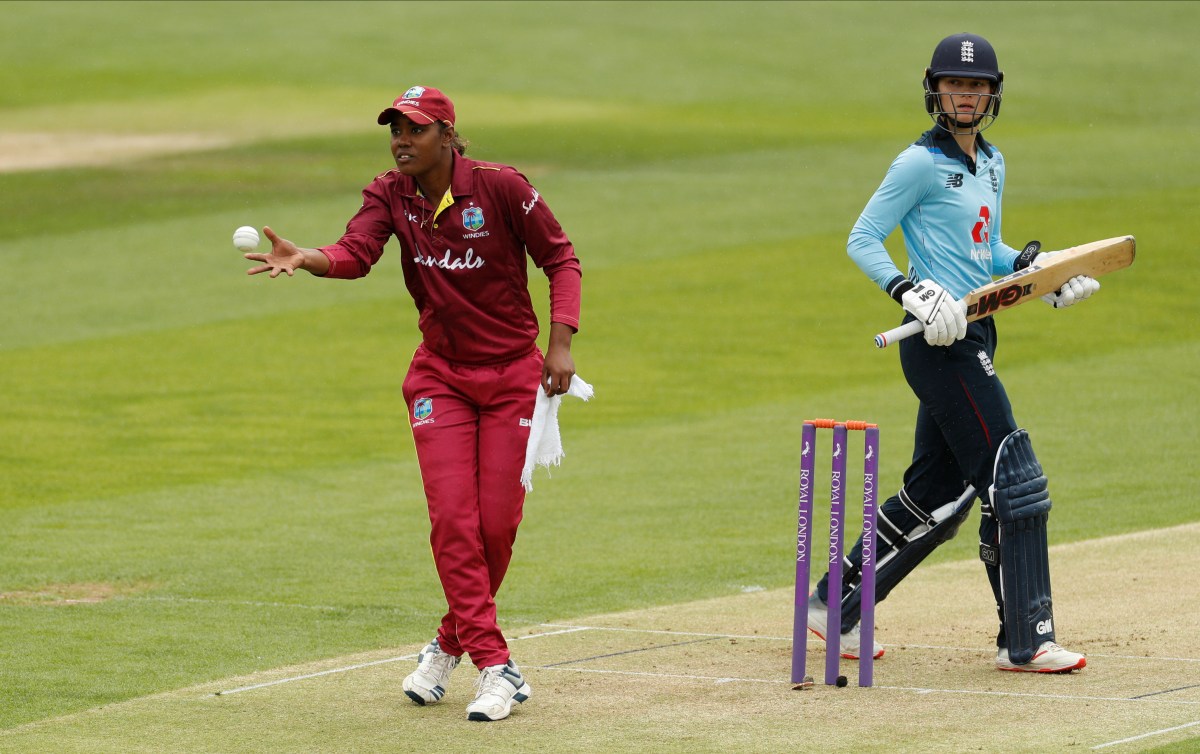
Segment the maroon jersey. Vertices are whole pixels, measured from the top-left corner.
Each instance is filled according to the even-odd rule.
[[[419,325],[425,346],[449,361],[478,365],[508,361],[533,351],[540,330],[528,290],[526,255],[550,278],[551,320],[579,329],[581,267],[570,242],[543,199],[520,172],[509,166],[472,160],[456,154],[448,199],[439,206],[419,194],[416,180],[393,169],[379,176],[363,190],[363,204],[337,243],[319,248],[331,262],[326,277],[354,278],[366,275],[381,256],[386,242],[394,234],[400,242],[404,280],[419,313]]]

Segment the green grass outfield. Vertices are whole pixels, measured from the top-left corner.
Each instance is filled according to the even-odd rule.
[[[1048,249],[1129,233],[1139,240],[1135,266],[1105,279],[1096,299],[1061,313],[1036,303],[1002,315],[998,368],[1052,482],[1055,544],[1200,521],[1193,480],[1200,351],[1196,242],[1200,234],[1200,103],[1194,95],[1200,3],[1164,3],[104,3],[0,3],[0,145],[44,135],[90,164],[0,172],[0,750],[8,728],[237,675],[425,641],[445,608],[427,544],[427,517],[399,387],[418,334],[393,243],[372,276],[360,281],[249,278],[229,236],[239,224],[267,225],[305,246],[335,241],[369,180],[392,164],[375,114],[412,83],[438,86],[454,97],[470,156],[518,165],[538,187],[575,243],[584,267],[584,315],[573,355],[597,398],[562,411],[567,458],[551,479],[539,472],[500,603],[502,624],[511,627],[789,585],[800,420],[818,415],[876,419],[882,426],[884,491],[899,485],[915,408],[893,352],[876,352],[870,338],[901,314],[845,257],[845,236],[893,157],[930,124],[921,106],[920,72],[940,37],[970,28],[994,42],[1007,78],[1002,116],[987,134],[1009,161],[1004,236],[1013,245],[1038,237]],[[181,149],[98,165],[109,143],[165,136]],[[973,557],[972,524],[933,561]],[[544,280],[534,280],[535,300],[544,312]]]

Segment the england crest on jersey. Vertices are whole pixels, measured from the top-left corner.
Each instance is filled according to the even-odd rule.
[[[477,231],[484,226],[485,222],[483,213],[480,207],[473,206],[467,208],[462,211],[463,224],[465,228],[471,231]]]

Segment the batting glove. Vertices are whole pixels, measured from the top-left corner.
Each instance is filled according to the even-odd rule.
[[[948,346],[963,338],[967,332],[966,307],[935,282],[926,280],[919,283],[901,296],[902,307],[924,325],[924,336],[927,343],[934,346]]]
[[[1064,308],[1072,305],[1089,297],[1100,289],[1100,282],[1091,277],[1080,275],[1071,279],[1056,292],[1041,296],[1042,300],[1055,308]]]

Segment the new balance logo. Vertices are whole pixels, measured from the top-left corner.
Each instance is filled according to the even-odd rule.
[[[950,175],[947,179],[945,186],[947,188],[961,188],[963,185],[963,179],[964,177],[962,173],[956,173]]]

